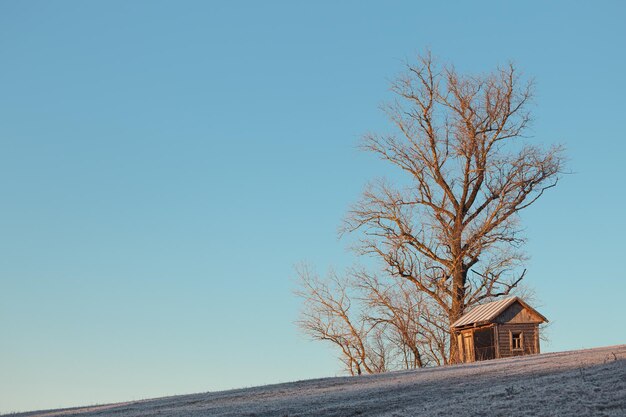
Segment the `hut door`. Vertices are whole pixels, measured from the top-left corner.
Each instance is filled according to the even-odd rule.
[[[495,351],[494,334],[492,328],[484,328],[482,329],[475,330],[474,335],[474,342],[475,360],[486,360],[495,358]]]
[[[473,362],[475,359],[474,351],[473,336],[472,332],[468,332],[463,334],[464,357],[466,363],[467,362]]]

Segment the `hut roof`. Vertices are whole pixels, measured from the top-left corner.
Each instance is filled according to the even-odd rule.
[[[474,308],[453,323],[451,327],[456,328],[471,325],[487,323],[494,320],[510,306],[515,302],[519,302],[524,307],[536,314],[542,319],[547,322],[548,320],[518,297],[510,297],[480,305]]]

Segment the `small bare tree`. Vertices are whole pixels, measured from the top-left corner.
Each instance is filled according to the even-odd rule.
[[[376,355],[373,349],[367,349],[367,341],[369,330],[366,322],[353,305],[346,280],[333,273],[327,280],[322,280],[308,268],[303,267],[298,270],[300,287],[295,293],[304,300],[304,304],[300,318],[296,324],[307,334],[317,340],[324,340],[330,342],[340,349],[341,354],[340,358],[348,372],[352,375],[359,375],[366,373],[382,372],[380,355]],[[382,363],[385,363],[383,350],[382,355]]]
[[[394,369],[412,369],[434,363],[441,364],[443,350],[432,348],[445,343],[445,339],[436,334],[437,329],[431,326],[432,314],[427,308],[424,298],[404,281],[384,282],[379,277],[355,270],[341,277],[332,272],[327,279],[322,279],[307,268],[299,268],[299,288],[296,292],[304,301],[301,317],[297,323],[303,331],[314,339],[328,341],[338,347],[346,370],[353,375],[365,373],[378,373]]]
[[[348,215],[345,225],[346,232],[362,231],[358,253],[373,255],[381,260],[388,275],[409,281],[414,290],[437,305],[445,317],[436,319],[437,325],[445,328],[449,359],[458,361],[456,344],[449,341],[450,326],[469,307],[510,293],[525,276],[520,270],[525,258],[519,246],[524,243],[519,224],[518,213],[532,204],[548,189],[556,185],[563,166],[563,150],[559,147],[545,148],[522,142],[531,119],[528,105],[533,92],[532,83],[522,83],[514,64],[485,75],[461,75],[451,66],[439,66],[429,54],[420,58],[417,65],[407,65],[407,73],[391,86],[398,99],[385,109],[398,133],[387,135],[366,135],[362,146],[407,173],[408,184],[400,187],[381,180],[370,185]],[[442,346],[432,346],[436,352]]]
[[[374,326],[381,326],[385,328],[387,338],[396,349],[403,368],[409,369],[422,367],[429,362],[429,358],[425,358],[423,349],[427,340],[426,330],[422,327],[427,323],[420,316],[425,313],[426,304],[422,295],[411,288],[404,281],[383,282],[381,278],[364,270],[354,272],[355,281],[362,294],[362,300],[367,308],[366,313],[368,321]]]

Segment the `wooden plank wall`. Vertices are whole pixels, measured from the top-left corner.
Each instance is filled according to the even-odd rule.
[[[499,357],[503,358],[506,357],[537,353],[536,346],[538,334],[538,324],[527,323],[525,324],[500,324],[497,326],[498,330],[498,337]],[[511,351],[510,334],[511,330],[513,332],[523,332],[523,351]]]
[[[514,303],[509,307],[502,313],[497,317],[496,322],[505,324],[510,323],[540,323],[544,321],[541,318],[531,311],[522,306],[520,303]]]

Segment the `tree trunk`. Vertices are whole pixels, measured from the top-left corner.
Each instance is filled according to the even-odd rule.
[[[410,348],[414,356],[414,367],[418,368],[422,368],[423,366],[421,355],[418,348],[414,345],[410,347]]]
[[[465,304],[465,285],[467,273],[467,267],[464,265],[460,265],[454,270],[453,279],[453,293],[451,307],[449,314],[449,324],[450,326],[463,315]],[[450,327],[449,358],[449,362],[453,364],[460,362],[459,348],[454,336],[452,328]]]

